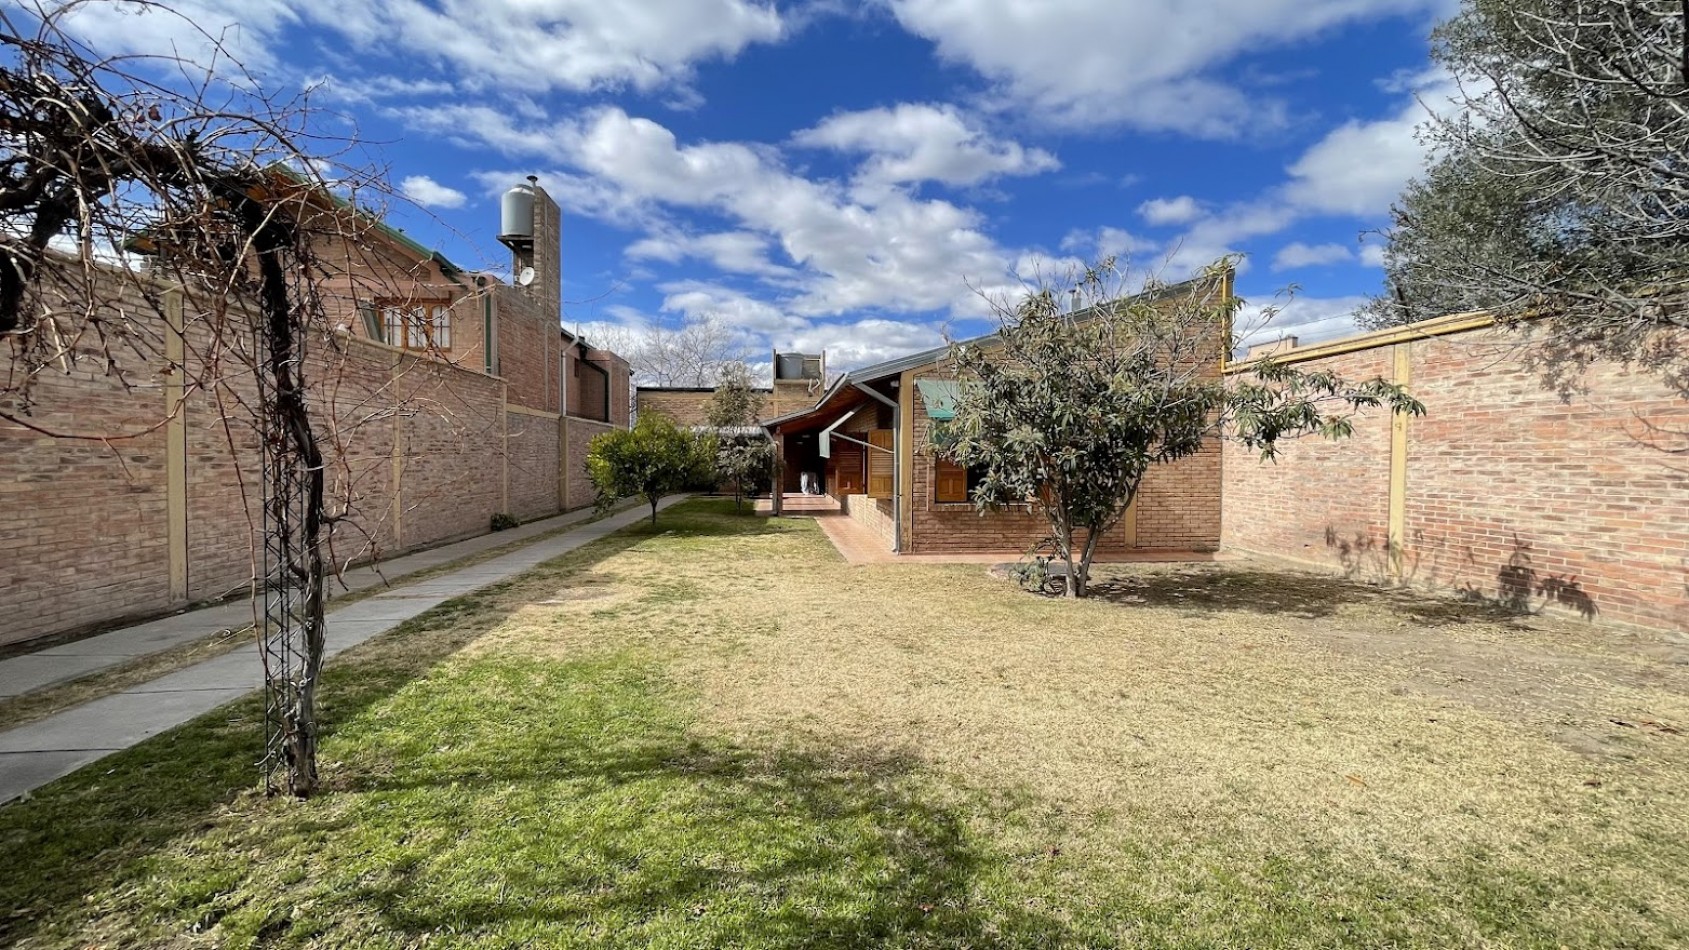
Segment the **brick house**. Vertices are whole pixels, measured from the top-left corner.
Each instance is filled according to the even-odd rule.
[[[949,418],[956,380],[947,363],[948,347],[940,347],[848,372],[824,390],[814,404],[768,420],[765,425],[775,442],[786,492],[796,492],[804,472],[852,518],[876,532],[893,552],[909,554],[1021,554],[1049,535],[1047,520],[1029,506],[1010,506],[980,514],[970,500],[970,472],[935,455],[931,449],[933,424]],[[1196,455],[1150,470],[1132,507],[1098,548],[1103,557],[1136,552],[1189,553],[1217,551],[1221,539],[1221,446],[1217,438]],[[1197,291],[1197,280],[1151,292],[1149,300],[1173,300]],[[1217,343],[1212,372],[1220,375],[1226,355]],[[994,334],[968,342],[989,346]]]
[[[631,413],[630,369],[626,360],[609,350],[599,349],[561,326],[561,211],[534,179],[515,188],[532,204],[526,228],[505,219],[499,239],[512,250],[512,273],[523,279],[508,284],[496,275],[466,271],[438,252],[427,249],[378,219],[359,217],[359,226],[348,231],[358,239],[342,246],[332,242],[317,251],[330,271],[323,297],[331,318],[353,336],[507,380],[511,404],[555,414],[625,426]]]
[[[591,438],[626,423],[631,407],[628,363],[561,328],[561,214],[535,182],[521,189],[527,221],[501,227],[518,280],[466,271],[381,222],[330,198],[307,196],[313,210],[334,217],[315,249],[325,307],[338,339],[313,341],[306,354],[307,394],[323,445],[330,503],[346,512],[330,540],[336,562],[354,564],[487,532],[494,514],[530,520],[591,504],[596,499],[584,463]],[[124,319],[129,330],[114,344],[124,365],[136,368],[177,360],[186,372],[136,373],[129,383],[88,364],[42,376],[34,388],[36,425],[51,431],[117,434],[110,446],[84,438],[52,438],[18,425],[0,424],[0,480],[10,503],[0,508],[0,535],[32,551],[29,558],[0,558],[0,645],[151,616],[240,591],[249,583],[253,537],[244,490],[258,467],[259,442],[249,427],[224,428],[217,397],[185,386],[209,351],[213,304],[157,270],[110,268],[89,285],[93,303]],[[221,384],[243,398],[255,392],[252,377],[226,374]],[[226,300],[232,312],[248,311],[249,301]],[[302,185],[278,173],[279,189]]]

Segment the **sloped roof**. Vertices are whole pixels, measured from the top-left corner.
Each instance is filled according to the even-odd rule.
[[[840,376],[818,401],[809,407],[768,420],[762,424],[768,428],[799,419],[819,411],[842,389],[884,380],[907,371],[934,364],[948,354],[953,344],[947,344],[847,372]],[[1187,280],[1109,302],[1154,303],[1185,294],[1211,278],[1204,274]],[[963,341],[959,345],[974,345],[987,343],[997,336],[997,330]],[[1080,316],[1107,304],[1096,305],[1075,315]]]

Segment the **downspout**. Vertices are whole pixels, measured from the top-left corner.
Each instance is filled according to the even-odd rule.
[[[478,275],[475,279],[478,289],[483,292],[483,345],[484,367],[486,375],[494,375],[492,294],[487,291],[487,278]]]
[[[904,485],[899,484],[901,469],[900,461],[906,449],[902,442],[901,408],[898,402],[887,397],[862,383],[853,382],[852,385],[876,400],[891,407],[893,411],[892,429],[894,434],[893,441],[894,513],[894,544],[893,553],[901,553],[903,549],[903,534],[902,505]]]

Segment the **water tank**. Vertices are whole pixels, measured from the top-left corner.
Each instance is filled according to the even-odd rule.
[[[501,201],[501,225],[498,239],[507,245],[532,244],[534,237],[535,178],[530,178],[528,183],[513,187],[504,194]]]
[[[777,355],[776,379],[801,379],[804,375],[804,354],[790,353]]]

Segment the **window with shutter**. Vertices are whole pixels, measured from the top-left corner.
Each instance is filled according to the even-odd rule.
[[[939,503],[960,503],[968,501],[968,473],[966,468],[946,460],[939,459],[934,462],[935,470],[934,500]]]
[[[936,459],[934,463],[934,503],[972,503],[975,489],[979,486],[986,469],[975,467],[964,467],[943,459]]]
[[[893,497],[895,489],[895,459],[892,451],[894,444],[894,435],[891,429],[874,429],[869,434],[868,443],[876,448],[868,450],[868,496],[878,499],[889,499]]]

